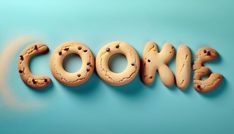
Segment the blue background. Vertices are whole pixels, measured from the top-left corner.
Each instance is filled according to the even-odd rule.
[[[43,0],[37,1],[18,1],[0,0],[0,48],[2,53],[5,47],[5,42],[20,36],[27,34],[33,35],[42,38],[43,42],[47,43],[50,49],[50,53],[45,55],[39,56],[33,59],[31,65],[33,73],[48,75],[53,80],[53,84],[48,88],[41,92],[32,90],[25,85],[19,77],[17,70],[17,57],[23,48],[17,49],[16,53],[9,67],[10,70],[6,79],[12,92],[16,95],[16,99],[24,103],[29,103],[36,104],[31,108],[14,108],[5,106],[3,101],[0,102],[0,134],[8,134],[33,133],[35,134],[48,133],[113,134],[122,134],[127,133],[140,134],[145,133],[149,134],[162,133],[210,133],[214,134],[221,133],[234,133],[234,96],[233,57],[234,14],[233,2],[229,0],[216,1],[212,0],[167,0],[161,1],[155,0],[133,1],[129,0],[107,1],[109,0],[93,1],[89,0],[77,1],[68,0],[52,1]],[[141,57],[145,42],[151,40],[156,41],[161,48],[165,42],[170,41],[177,49],[179,44],[183,43],[187,43],[194,54],[200,47],[207,46],[214,48],[220,53],[220,58],[213,62],[206,64],[215,72],[219,72],[224,75],[225,79],[220,87],[211,93],[205,94],[199,94],[192,87],[192,83],[186,91],[182,91],[175,87],[169,88],[165,88],[157,76],[157,78],[152,86],[145,86],[140,80],[139,76],[132,82],[126,86],[118,87],[113,87],[101,81],[96,74],[84,85],[73,88],[63,86],[54,79],[49,69],[49,62],[51,54],[59,44],[69,40],[74,40],[82,42],[89,46],[95,56],[102,46],[109,42],[117,40],[122,40],[132,44]],[[77,70],[81,62],[76,57],[72,57],[66,63],[66,68],[71,71]],[[113,70],[120,70],[124,68],[127,61],[120,57],[115,60]],[[171,69],[175,72],[175,58],[170,65]],[[36,106],[39,102],[40,106]]]

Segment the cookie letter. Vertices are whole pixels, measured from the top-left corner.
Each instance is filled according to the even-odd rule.
[[[194,74],[193,82],[194,84],[194,88],[199,92],[200,92],[204,93],[209,92],[215,89],[221,82],[223,78],[224,77],[220,74],[216,73],[211,73],[211,70],[203,65],[203,63],[208,62],[206,61],[211,61],[217,58],[218,54],[215,49],[209,48],[202,48],[198,50],[196,54],[196,59],[193,66]],[[202,80],[202,77],[207,75],[209,76],[206,80]]]
[[[32,88],[39,89],[47,87],[51,82],[51,79],[49,77],[45,76],[36,76],[32,74],[29,67],[30,59],[34,56],[41,54],[47,53],[49,50],[49,48],[44,44],[35,44],[33,45],[32,45],[23,50],[23,51],[19,57],[18,64],[18,70],[21,78],[24,82],[27,85]]]
[[[176,58],[176,81],[177,87],[183,90],[188,87],[190,81],[191,71],[191,54],[190,50],[187,45],[180,45],[177,51]]]
[[[158,49],[158,48],[156,43],[152,42],[148,42],[145,47],[143,53],[143,57],[142,75],[142,79],[144,83],[148,85],[152,83],[155,78],[156,71],[158,71],[161,79],[165,86],[169,87],[173,85],[174,85],[174,77],[173,73],[169,68],[167,65],[167,64],[173,57],[175,52],[174,48],[171,44],[167,43],[166,43],[159,54]]]
[[[134,48],[125,42],[117,41],[109,43],[100,49],[96,58],[96,68],[97,72],[101,79],[110,84],[115,86],[119,86],[124,85],[130,82],[134,79],[138,72],[139,71],[140,63],[138,55]],[[125,56],[126,56],[128,63],[127,67],[123,72],[119,73],[112,72],[109,68],[109,60],[111,56],[115,55],[116,54],[122,54]]]
[[[57,47],[53,54],[52,54],[50,62],[50,66],[53,76],[60,82],[65,85],[70,86],[77,86],[81,84],[86,82],[91,76],[94,70],[94,58],[92,53],[89,48],[85,46],[85,45],[78,42],[66,42]],[[66,71],[63,67],[63,62],[66,56],[70,55],[71,54],[75,54],[79,55],[82,61],[82,64],[81,69],[76,72],[72,73]]]

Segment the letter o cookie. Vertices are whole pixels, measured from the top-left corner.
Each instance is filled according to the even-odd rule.
[[[30,62],[31,58],[37,55],[46,53],[50,50],[49,49],[45,44],[38,44],[40,43],[28,46],[26,49],[25,48],[19,57],[18,64],[18,68],[21,79],[23,80],[25,84],[32,88],[37,89],[45,88],[46,87],[51,83],[51,79],[49,77],[45,76],[37,76],[32,74],[29,67]]]
[[[70,86],[77,86],[81,84],[86,82],[91,76],[94,70],[94,59],[93,55],[91,51],[88,47],[81,43],[77,42],[67,42],[60,45],[56,49],[52,55],[51,58],[50,62],[50,66],[53,76],[60,82],[65,85]],[[78,54],[82,61],[82,65],[80,69],[76,72],[72,73],[71,72],[67,72],[63,67],[63,62],[66,56],[70,55],[71,54]]]
[[[96,68],[97,72],[101,79],[110,84],[116,86],[121,86],[126,84],[130,82],[134,79],[138,72],[139,71],[140,63],[138,55],[134,48],[128,44],[129,43],[118,41],[113,42],[109,43],[100,49],[96,58]],[[127,68],[122,72],[120,73],[116,73],[111,71],[109,67],[109,61],[111,57],[112,56],[116,54],[123,54],[126,58],[128,62]]]

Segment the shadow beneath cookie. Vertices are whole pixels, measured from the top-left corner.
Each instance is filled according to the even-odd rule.
[[[206,93],[198,93],[202,96],[208,98],[214,98],[219,96],[223,94],[228,88],[228,82],[226,78],[224,77],[221,83],[218,88],[217,88],[210,92]]]
[[[31,89],[31,91],[39,93],[47,93],[52,91],[54,86],[52,79],[50,84],[51,85],[49,85],[46,87],[42,89],[36,89],[28,88]]]
[[[224,75],[223,78],[223,79],[221,83],[218,87],[219,88],[217,88],[210,92],[206,93],[198,93],[202,96],[208,98],[212,98],[217,97],[224,93],[227,89],[228,85],[228,82],[226,78],[225,77]],[[204,65],[210,68],[212,70],[212,66],[216,65],[217,64],[222,64],[223,60],[222,55],[218,54],[220,55],[216,58],[217,59],[204,63],[208,65]],[[211,67],[209,67],[210,65]],[[214,70],[213,72],[215,72]]]
[[[99,82],[100,84],[100,81],[96,73],[94,72],[90,79],[86,82],[78,86],[72,87],[71,87],[61,84],[63,88],[63,89],[76,95],[84,95],[94,93],[98,88],[97,89]]]
[[[122,86],[114,86],[107,84],[106,84],[109,88],[110,89],[111,89],[117,92],[127,96],[132,96],[140,94],[143,90],[144,89],[144,85],[141,80],[139,74],[135,77],[135,79],[134,80],[127,84]]]
[[[164,86],[169,90],[175,92],[178,90],[180,90],[176,85],[175,83],[174,85],[170,87]]]

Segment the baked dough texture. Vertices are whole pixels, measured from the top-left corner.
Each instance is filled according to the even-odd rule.
[[[165,43],[160,53],[158,47],[158,45],[154,42],[148,42],[145,47],[143,52],[142,65],[142,71],[141,75],[142,80],[146,85],[150,85],[154,80],[156,76],[156,72],[158,72],[161,80],[165,86],[170,87],[174,85],[174,75],[173,73],[167,65],[172,58],[174,57],[175,51],[173,46],[169,43]]]
[[[221,81],[223,80],[223,76],[221,74],[217,73],[212,73],[210,69],[209,68],[204,66],[204,64],[205,62],[215,60],[218,56],[218,54],[216,50],[211,48],[201,48],[197,51],[196,55],[196,59],[193,66],[194,74],[193,81],[194,85],[194,89],[195,89],[199,92],[200,92],[204,93],[209,92],[213,90],[220,85]],[[202,76],[203,78],[204,76],[208,76],[208,78],[204,80],[202,80]]]
[[[101,79],[108,83],[109,84],[116,86],[121,86],[126,84],[130,82],[134,79],[138,72],[140,67],[140,61],[137,53],[135,49],[127,43],[122,41],[115,41],[110,43],[109,43],[100,49],[100,50],[97,55],[96,60],[96,68],[97,72]],[[126,58],[128,62],[127,68],[122,72],[118,73],[116,73],[110,70],[109,65],[109,61],[111,57],[112,56],[116,54],[123,54]]]
[[[191,56],[191,52],[188,46],[184,44],[183,44],[181,45],[180,45],[177,51],[176,58],[176,76],[175,74],[176,79],[176,83],[177,87],[183,90],[187,88],[189,85],[191,74],[191,63],[192,65]]]
[[[75,42],[70,41],[72,42],[66,42],[58,46],[55,50],[51,57],[50,63],[50,67],[53,75],[58,81],[67,86],[77,86],[82,84],[86,82],[91,76],[94,70],[95,64],[93,55],[90,49],[85,45],[79,42]],[[70,55],[72,54],[76,54],[81,58],[82,64],[81,68],[76,72],[69,72],[64,69],[63,64],[65,57]]]
[[[37,89],[41,89],[46,87],[51,84],[51,80],[49,77],[45,76],[43,76],[33,75],[31,71],[30,70],[29,66],[31,58],[38,55],[47,53],[49,51],[49,47],[48,49],[47,45],[40,43],[36,43],[34,44],[29,46],[25,48],[22,52],[19,57],[18,64],[18,70],[21,78],[24,82],[27,85],[32,88]]]

